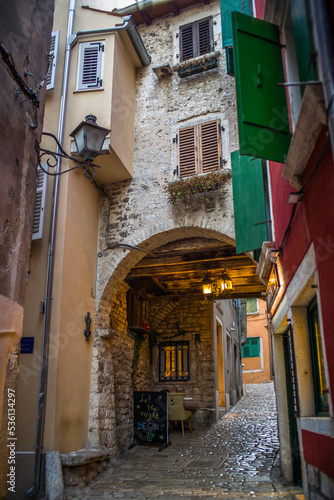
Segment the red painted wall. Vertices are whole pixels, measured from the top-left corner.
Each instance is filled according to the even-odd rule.
[[[318,140],[303,176],[302,182],[304,183],[315,169],[317,169],[306,187],[303,201],[298,204],[292,224],[290,233],[283,248],[280,262],[284,278],[284,285],[287,286],[293,277],[310,245],[313,241],[315,251],[318,274],[324,337],[327,356],[327,360],[331,360],[334,354],[334,336],[331,332],[334,321],[334,295],[333,288],[334,266],[334,163],[330,147],[320,163],[319,158],[323,153],[323,149],[328,140],[327,129],[324,128]],[[282,176],[284,165],[270,162],[270,169],[276,249],[280,246],[289,222],[293,205],[287,204],[287,197],[290,192],[295,191],[288,182]],[[334,388],[334,366],[329,366],[329,379],[330,387]]]
[[[332,478],[334,478],[334,439],[329,436],[316,434],[308,431],[302,430],[302,435],[304,459],[308,463],[316,467]]]
[[[256,17],[260,19],[263,19],[264,15],[264,9],[266,1],[267,0],[255,0],[256,13]]]

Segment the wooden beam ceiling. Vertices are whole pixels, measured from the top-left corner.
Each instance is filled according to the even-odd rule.
[[[221,294],[218,298],[247,298],[260,297],[265,291],[265,287],[256,274],[256,262],[247,254],[236,255],[234,246],[214,239],[196,238],[190,238],[170,243],[157,249],[151,254],[144,257],[129,273],[125,281],[133,288],[137,290],[145,287],[148,295],[155,296],[190,296],[203,298],[202,287],[202,282],[205,275],[214,280],[218,280],[224,270],[226,270],[233,282],[233,291]]]

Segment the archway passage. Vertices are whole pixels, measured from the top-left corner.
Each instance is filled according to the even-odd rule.
[[[125,280],[132,289],[137,290],[145,289],[147,294],[151,296],[161,296],[165,295],[176,296],[191,296],[195,298],[203,296],[202,286],[204,275],[213,281],[218,280],[225,270],[233,282],[233,290],[225,290],[216,299],[230,299],[260,297],[265,290],[265,286],[256,274],[256,262],[247,254],[236,255],[234,246],[214,238],[195,237],[191,238],[179,239],[156,248],[152,253],[142,258],[127,275]]]
[[[234,299],[260,296],[266,289],[256,274],[256,263],[249,254],[236,255],[232,238],[216,231],[204,228],[186,227],[157,233],[144,241],[124,244],[116,244],[108,255],[109,271],[108,275],[99,270],[105,284],[97,316],[100,325],[96,329],[93,355],[90,433],[90,443],[106,446],[115,457],[131,444],[133,425],[133,391],[144,391],[178,390],[187,394],[195,425],[204,426],[213,422],[219,415],[216,346],[216,317],[223,314],[226,319],[223,339],[230,327],[229,338],[232,346],[239,345],[238,328],[233,328],[238,322],[238,301],[228,300],[224,311],[203,295],[203,277],[207,276],[213,281],[219,279],[225,270],[233,282],[233,289],[218,294],[214,299]],[[228,401],[233,400],[234,393],[240,398],[242,391],[240,380],[238,389],[226,382],[220,391],[228,394]],[[234,375],[241,371],[239,360]]]

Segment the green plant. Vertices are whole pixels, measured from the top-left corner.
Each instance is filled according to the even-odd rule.
[[[194,195],[203,194],[202,201],[206,206],[210,203],[210,199],[208,198],[207,193],[222,190],[231,176],[231,172],[222,172],[214,172],[204,175],[194,176],[184,179],[180,179],[169,184],[166,188],[168,195],[169,201],[172,205],[176,205],[181,200],[186,206],[186,208],[191,208],[194,204]]]
[[[134,379],[137,365],[138,365],[140,351],[143,344],[145,340],[145,337],[146,333],[142,332],[137,332],[136,335],[134,345],[134,353],[132,365],[132,370],[131,375],[133,386],[134,384]]]

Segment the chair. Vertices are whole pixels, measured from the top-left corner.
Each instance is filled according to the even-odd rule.
[[[191,434],[192,432],[192,426],[191,419],[192,415],[191,411],[184,410],[183,401],[185,393],[167,393],[168,401],[168,420],[170,423],[171,429],[171,433],[173,429],[173,421],[181,421],[182,435],[184,438],[184,420],[189,419],[189,426]]]

